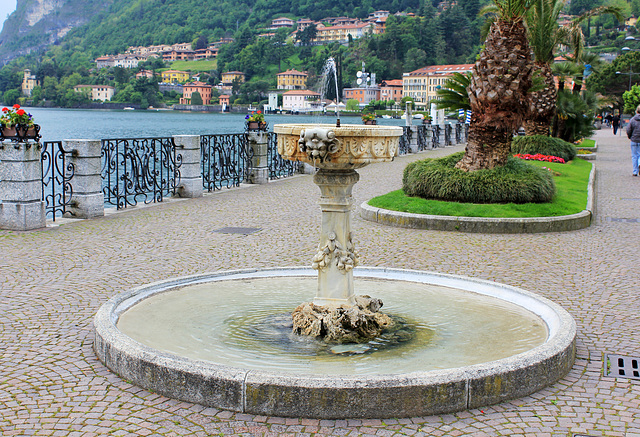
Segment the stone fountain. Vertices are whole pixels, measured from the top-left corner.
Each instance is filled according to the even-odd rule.
[[[358,254],[353,243],[351,227],[352,189],[360,178],[355,169],[377,162],[392,161],[397,154],[399,139],[403,132],[401,127],[379,127],[352,125],[342,126],[302,125],[274,125],[274,131],[278,136],[278,152],[284,159],[305,162],[317,168],[314,180],[321,192],[322,227],[319,246],[312,265],[318,272],[317,294],[313,301],[301,305],[293,311],[293,328],[296,333],[325,339],[330,342],[349,343],[365,341],[378,336],[394,322],[390,317],[378,311],[382,304],[381,300],[367,296],[356,296],[354,292],[353,270],[358,264]]]
[[[275,125],[279,151],[284,158],[307,162],[319,169],[313,180],[321,189],[322,228],[319,247],[311,268],[249,269],[196,275],[157,282],[118,294],[100,308],[94,320],[96,335],[94,346],[97,356],[112,371],[139,386],[173,398],[234,411],[269,416],[331,418],[373,418],[426,416],[480,407],[531,394],[565,376],[574,362],[576,327],[570,315],[555,303],[522,289],[466,277],[396,269],[359,267],[351,232],[351,191],[359,176],[355,170],[373,162],[391,161],[396,155],[401,128],[376,126],[293,125]],[[398,316],[413,320],[409,329],[402,329],[391,336],[407,341],[389,341],[381,334]],[[380,300],[354,295],[354,276],[359,290],[384,298],[391,318],[379,312]],[[316,298],[293,311],[294,328],[291,323],[291,301],[302,302],[316,286]],[[355,342],[359,348],[342,349],[343,343],[326,348],[326,342]],[[376,337],[367,344],[359,343],[368,336]],[[309,337],[291,334],[293,329]]]

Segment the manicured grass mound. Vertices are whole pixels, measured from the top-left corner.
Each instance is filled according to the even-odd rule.
[[[584,148],[590,148],[595,147],[596,143],[595,140],[591,139],[583,139],[577,146],[577,147]]]
[[[522,136],[514,137],[512,141],[511,151],[515,154],[539,154],[555,156],[562,158],[567,162],[575,158],[577,151],[576,147],[570,143],[558,138],[540,135],[535,135],[531,136]]]
[[[532,203],[550,202],[555,194],[555,185],[551,174],[546,170],[532,166],[517,158],[510,158],[505,166],[490,170],[480,170],[472,172],[465,172],[455,168],[455,164],[462,158],[463,151],[443,158],[418,161],[409,164],[405,169],[403,177],[403,189],[407,196],[458,202],[485,203]]]
[[[466,217],[489,217],[512,218],[537,217],[550,217],[574,214],[584,210],[587,203],[588,185],[589,177],[592,167],[591,162],[577,158],[566,164],[531,161],[525,162],[529,165],[537,167],[554,175],[557,192],[550,203],[532,203],[518,204],[514,203],[500,204],[484,204],[440,201],[407,196],[401,189],[371,199],[368,203],[373,207],[396,211],[419,214]]]

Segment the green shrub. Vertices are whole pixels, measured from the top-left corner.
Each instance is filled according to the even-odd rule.
[[[403,190],[409,196],[449,201],[477,203],[537,203],[550,202],[555,194],[555,186],[552,176],[548,171],[531,165],[526,162],[516,158],[510,158],[505,166],[489,170],[480,170],[472,172],[466,172],[455,168],[455,164],[462,158],[463,151],[440,159],[428,159],[411,163],[405,168],[403,178]]]
[[[559,138],[552,137],[541,135],[535,135],[531,136],[520,136],[513,139],[511,148],[511,152],[515,154],[535,154],[539,153],[545,155],[550,155],[562,158],[567,162],[575,158],[577,151],[574,145]]]

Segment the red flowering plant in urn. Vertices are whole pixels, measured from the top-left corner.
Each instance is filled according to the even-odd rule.
[[[245,116],[246,122],[246,128],[249,130],[263,130],[263,131],[267,129],[267,124],[265,120],[264,115],[261,111],[254,111],[249,115]]]
[[[11,108],[4,107],[0,116],[0,140],[24,141],[28,139],[32,139],[38,141],[40,138],[39,132],[40,126],[34,123],[32,115],[21,108],[19,104],[16,104]]]

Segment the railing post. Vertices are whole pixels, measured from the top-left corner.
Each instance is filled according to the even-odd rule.
[[[199,135],[175,135],[173,138],[175,143],[176,149],[179,149],[182,156],[182,162],[180,168],[180,181],[177,187],[176,193],[178,197],[187,198],[203,197],[203,182],[201,168],[201,140]]]
[[[86,219],[104,216],[104,195],[102,189],[102,179],[101,170],[102,166],[101,155],[101,140],[63,140],[63,149],[70,154],[69,161],[74,167],[74,174],[70,183],[73,189],[73,195],[67,211],[72,217]]]
[[[248,182],[252,184],[266,184],[269,180],[268,155],[268,136],[266,132],[262,131],[247,131],[248,144],[253,152],[249,172]]]
[[[42,182],[41,145],[33,140],[23,142],[0,142],[0,228],[11,230],[28,230],[42,228],[46,226],[45,204],[42,198]]]

